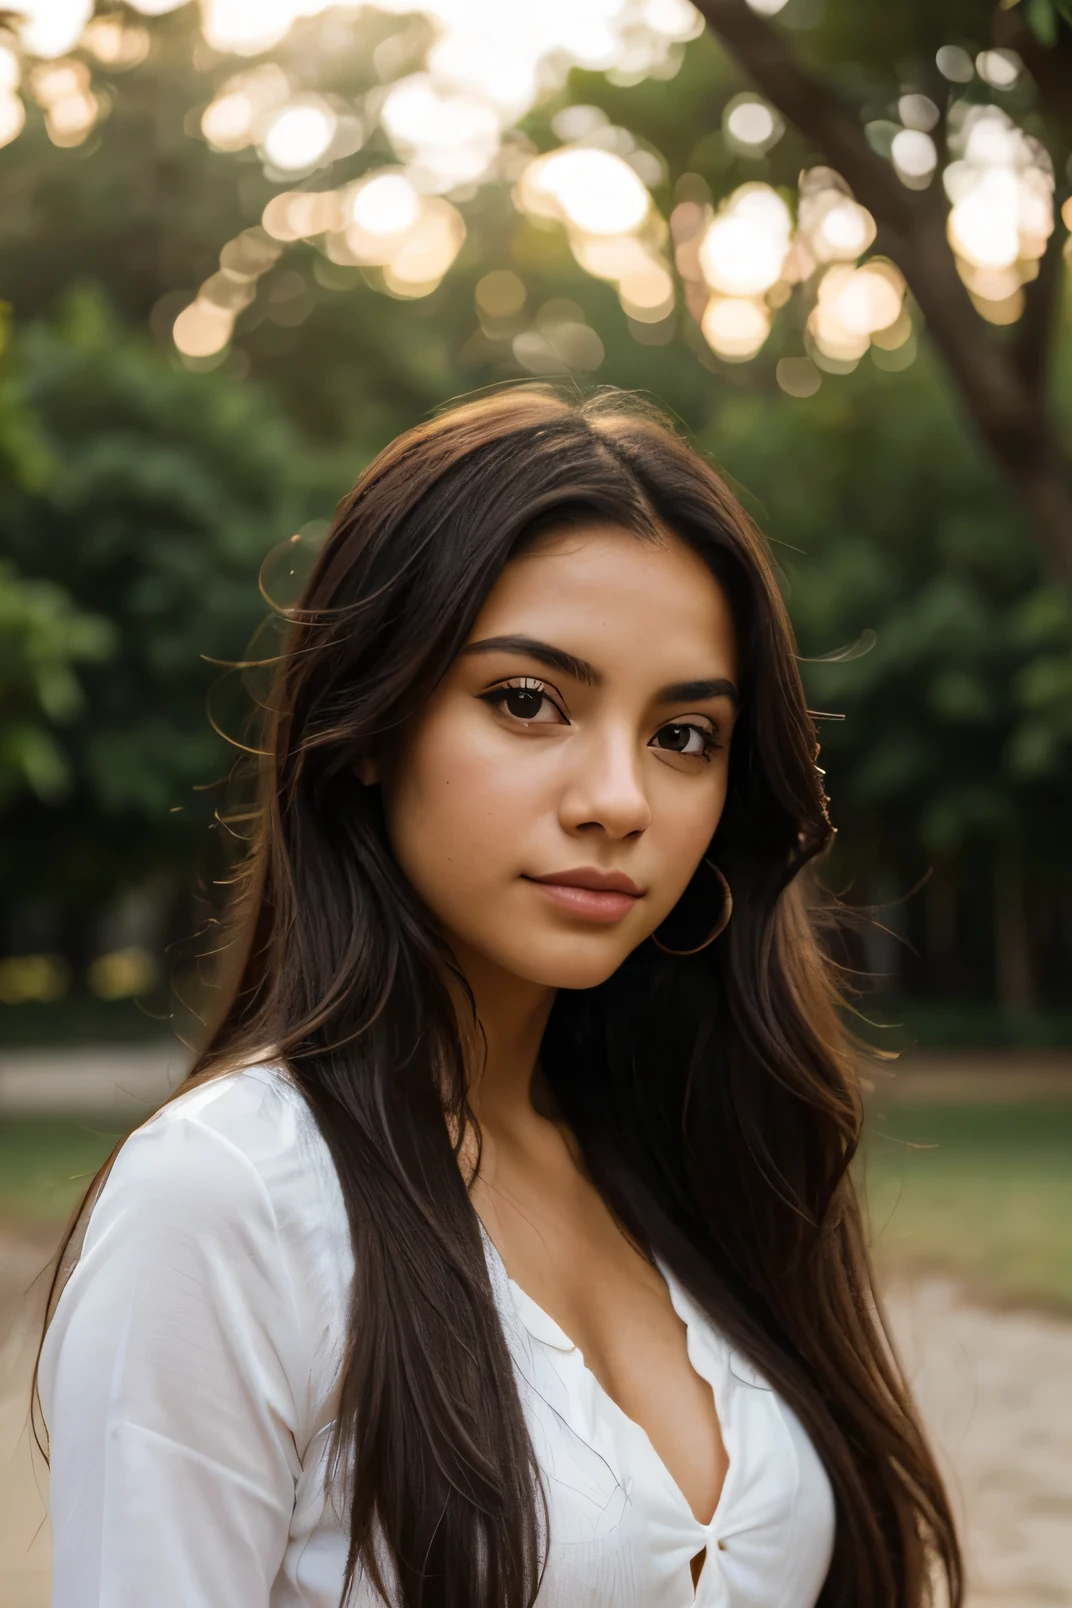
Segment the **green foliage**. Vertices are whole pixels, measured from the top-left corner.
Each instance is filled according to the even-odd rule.
[[[114,647],[114,634],[107,620],[80,612],[61,588],[49,582],[20,579],[9,564],[0,563],[0,806],[26,788],[44,802],[59,798],[70,786],[71,770],[54,727],[70,721],[84,708],[84,698],[74,667],[80,662],[106,659]]]
[[[237,64],[195,49],[196,8],[184,7],[153,21],[147,62],[128,74],[93,67],[110,112],[83,148],[57,150],[32,104],[26,133],[0,153],[0,247],[18,332],[0,388],[0,516],[10,563],[0,575],[1,874],[16,902],[47,898],[90,913],[151,874],[187,888],[215,795],[194,791],[225,773],[229,755],[205,713],[215,660],[237,658],[264,613],[255,576],[272,545],[330,508],[378,446],[452,396],[522,375],[512,341],[566,297],[600,335],[605,362],[578,380],[642,390],[669,407],[746,494],[781,563],[813,705],[846,716],[821,728],[842,865],[866,887],[889,874],[901,890],[941,863],[964,899],[992,881],[996,846],[1019,842],[1036,899],[1067,888],[1072,876],[1067,830],[1072,792],[1072,604],[1043,578],[1015,507],[978,447],[923,339],[916,363],[893,375],[865,360],[850,377],[826,376],[813,398],[788,398],[775,383],[777,358],[805,350],[801,299],[782,309],[761,356],[745,366],[718,363],[684,312],[674,328],[630,326],[612,288],[578,269],[562,231],[520,221],[503,182],[461,199],[469,235],[455,267],[436,292],[415,302],[385,297],[362,271],[328,262],[306,242],[288,248],[237,321],[233,354],[210,374],[183,369],[169,339],[175,315],[278,188],[252,154],[213,153],[196,132],[200,111]],[[700,174],[715,201],[749,179],[767,179],[792,201],[800,169],[820,159],[792,126],[765,157],[740,154],[722,136],[723,109],[746,81],[709,34],[690,45],[676,79],[630,84],[583,72],[526,120],[524,132],[541,150],[559,142],[552,120],[567,102],[594,103],[666,164],[655,200],[669,214],[679,174]],[[836,86],[878,143],[887,142],[901,92],[918,88],[944,109],[951,98],[991,94],[980,82],[951,89],[934,64],[938,46],[955,42],[973,54],[994,44],[994,6],[979,0],[863,7],[858,0],[790,0],[775,22],[805,65]],[[339,50],[323,56],[311,20],[277,53],[296,81],[349,97],[374,87],[372,47],[391,33],[400,73],[417,68],[426,39],[418,24],[366,9]],[[516,321],[479,319],[473,288],[496,267],[520,274],[528,298]],[[380,132],[363,147],[311,177],[311,188],[334,186],[392,158]],[[1058,151],[1027,73],[996,99]],[[1072,399],[1066,306],[1053,359],[1059,407]],[[1064,0],[1019,0],[1037,34],[1069,12]],[[108,291],[68,295],[71,268]],[[991,951],[974,960],[977,994],[989,986]]]
[[[205,715],[207,689],[220,672],[208,659],[237,659],[266,610],[255,586],[258,568],[271,547],[315,516],[325,516],[350,477],[350,468],[308,448],[259,389],[226,376],[191,374],[124,330],[99,294],[85,290],[70,297],[58,321],[26,326],[11,354],[20,405],[35,420],[51,466],[43,483],[10,484],[0,494],[0,510],[9,550],[22,571],[23,660],[36,653],[34,684],[42,711],[54,719],[73,707],[74,688],[63,658],[84,658],[84,717],[50,732],[49,758],[36,760],[47,791],[63,778],[67,793],[46,812],[22,806],[7,824],[3,869],[10,887],[59,891],[71,902],[106,899],[162,864],[187,862],[208,810],[193,792],[225,774],[230,757]]]
[[[918,875],[935,859],[969,855],[1011,834],[1024,842],[1040,867],[1067,865],[1063,815],[1054,805],[1072,791],[1072,611],[1066,594],[1044,582],[1010,500],[984,463],[930,361],[923,355],[909,371],[892,376],[865,362],[853,376],[824,383],[814,398],[753,397],[716,406],[701,440],[738,480],[764,498],[756,514],[773,539],[803,655],[806,684],[814,707],[846,718],[822,722],[824,764],[847,863],[866,868],[883,861]]]

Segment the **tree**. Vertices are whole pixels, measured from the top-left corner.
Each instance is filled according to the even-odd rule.
[[[114,635],[108,621],[80,610],[67,593],[56,584],[21,577],[9,561],[0,561],[0,809],[27,791],[42,803],[61,797],[71,783],[70,769],[56,731],[84,710],[84,697],[77,673],[82,664],[106,659],[114,648]],[[48,474],[48,457],[32,416],[26,411],[11,380],[0,373],[0,465],[4,481],[30,496],[41,489]],[[7,343],[7,323],[0,320],[0,352]]]
[[[7,548],[23,575],[0,590],[0,602],[20,619],[14,647],[24,670],[13,676],[8,698],[37,699],[37,795],[7,799],[0,864],[8,901],[45,898],[62,910],[70,944],[85,947],[85,923],[112,900],[150,875],[175,882],[184,909],[191,864],[217,796],[207,789],[228,770],[232,752],[210,725],[205,702],[224,662],[236,660],[268,610],[256,587],[257,570],[271,549],[313,519],[322,520],[351,479],[351,466],[302,444],[266,395],[235,380],[188,373],[159,356],[143,337],[125,332],[99,294],[74,294],[57,322],[28,324],[12,344],[10,385],[46,456],[47,474],[0,487],[0,514]],[[81,658],[84,699],[78,722],[56,724],[75,698],[69,662]],[[17,745],[27,723],[7,704],[4,743]],[[228,706],[216,716],[235,737],[237,731]]]
[[[871,146],[857,110],[827,75],[807,69],[786,36],[742,0],[695,0],[711,29],[749,78],[850,184],[857,199],[867,206],[879,225],[879,244],[902,269],[968,413],[1028,513],[1030,526],[1053,576],[1072,584],[1072,471],[1049,393],[1049,359],[1063,276],[1062,230],[1052,230],[1035,278],[1027,283],[1025,309],[1012,338],[999,339],[973,304],[948,240],[946,199],[940,190],[906,188],[891,162]],[[908,60],[914,69],[913,82],[931,90],[945,113],[932,136],[948,145],[949,88],[931,64],[954,30],[979,44],[992,29],[995,43],[1015,50],[1028,66],[1035,86],[1034,114],[1060,180],[1058,200],[1068,196],[1067,165],[1072,149],[1072,30],[1062,8],[1043,0],[1041,4],[934,6],[898,6],[880,14],[843,4],[835,8],[829,31],[855,62],[888,63],[888,79]]]
[[[224,360],[233,338],[261,372],[296,373],[278,359],[326,286],[366,305],[354,320],[312,318],[303,338],[312,360],[318,331],[345,332],[400,400],[440,389],[467,343],[449,313],[477,260],[541,261],[537,230],[562,225],[577,264],[616,290],[633,335],[672,362],[674,302],[686,301],[681,333],[716,371],[776,347],[766,336],[776,307],[820,369],[849,370],[874,338],[880,349],[908,336],[899,309],[904,276],[970,416],[1017,497],[1051,575],[1072,580],[1072,479],[1047,381],[1061,291],[1065,232],[1053,213],[1066,194],[1072,120],[1066,89],[1072,41],[1064,0],[958,0],[864,8],[854,0],[708,0],[596,9],[608,45],[519,9],[496,33],[489,14],[439,0],[342,17],[323,5],[204,9],[199,41],[189,7],[130,28],[117,12],[102,13],[57,66],[31,76],[41,111],[20,142],[102,140],[134,109],[163,147],[162,179],[151,204],[169,217],[150,231],[169,252],[148,251],[129,200],[120,231],[133,239],[125,280],[140,280],[139,299],[170,278],[174,305],[156,309],[194,362]],[[569,317],[532,326],[522,313],[514,342],[476,367],[590,370],[600,349]],[[129,127],[109,158],[145,180],[140,148]],[[107,229],[87,216],[90,261],[109,254]],[[950,209],[938,177],[979,183]],[[79,203],[54,162],[47,199]],[[480,329],[501,336],[503,319],[488,302]],[[590,117],[591,103],[617,103],[619,122]],[[841,208],[837,238],[821,224],[831,205]],[[226,170],[247,227],[224,195]],[[411,332],[437,326],[424,351]],[[602,50],[603,71],[580,70]],[[439,303],[424,324],[425,297]]]
[[[728,402],[714,409],[700,441],[746,485],[762,489],[763,505],[754,509],[774,540],[804,658],[803,670],[812,706],[838,718],[821,720],[822,755],[835,821],[847,826],[831,868],[850,904],[879,905],[878,918],[901,928],[923,951],[921,966],[906,951],[914,992],[995,993],[1008,1010],[1024,1010],[1041,997],[1059,998],[1067,965],[1061,927],[1072,911],[1072,877],[1065,837],[1072,772],[1072,607],[1067,590],[1040,577],[1031,549],[1017,539],[1007,490],[985,466],[927,359],[893,376],[869,366],[811,398]],[[899,899],[917,885],[922,896],[903,908]]]
[[[109,621],[80,612],[60,587],[19,577],[8,563],[0,563],[0,807],[27,790],[46,804],[63,795],[70,783],[70,770],[55,728],[69,722],[84,709],[84,697],[75,668],[82,663],[106,659],[114,643]]]
[[[998,40],[977,0],[879,9],[791,0],[762,36],[839,116],[890,207],[927,215],[930,246],[959,306],[955,335],[939,335],[939,313],[905,290],[893,219],[806,125],[778,110],[774,84],[747,75],[685,3],[646,8],[692,42],[622,32],[616,67],[538,62],[546,93],[503,114],[475,179],[417,189],[422,154],[407,146],[389,99],[446,84],[456,99],[442,127],[478,129],[492,91],[465,81],[465,59],[440,67],[453,0],[429,0],[414,13],[321,9],[249,57],[206,44],[197,7],[139,21],[129,5],[51,63],[25,58],[26,130],[0,154],[0,248],[19,333],[0,409],[0,461],[15,452],[45,469],[0,491],[0,508],[19,586],[56,588],[78,614],[111,623],[112,658],[73,665],[87,711],[67,726],[37,712],[70,778],[70,792],[44,809],[28,795],[6,806],[2,873],[21,899],[69,896],[71,941],[114,892],[150,875],[185,889],[217,794],[192,790],[225,773],[229,753],[205,717],[217,660],[236,658],[263,613],[255,574],[273,543],[329,509],[375,449],[449,397],[530,372],[645,391],[668,406],[732,477],[776,542],[814,704],[848,718],[823,724],[825,761],[843,840],[830,869],[867,903],[923,890],[896,915],[927,961],[904,960],[906,987],[982,993],[996,974],[1006,1004],[1058,997],[1067,956],[1072,655],[1066,585],[1047,577],[1022,488],[961,424],[942,339],[986,343],[970,360],[1003,369],[1029,346],[1052,441],[1072,390],[1061,309],[1060,229],[1050,232],[1037,280],[1026,257],[1011,267],[1013,323],[995,327],[996,303],[950,251],[937,181],[914,191],[890,162],[894,140],[933,106],[940,167],[977,112],[1028,154],[1049,217],[1042,148],[1061,165],[1061,135],[1039,97],[1039,63],[1000,90],[973,69],[971,53]],[[415,218],[373,262],[352,260],[341,211],[385,177],[377,204]],[[301,171],[272,166],[267,141],[276,120],[311,106],[340,138]],[[862,284],[895,319],[831,353],[819,338],[824,296],[857,298]],[[838,258],[808,258],[817,196],[870,242]],[[703,249],[728,219],[727,240],[758,247],[769,290],[726,288],[737,265]],[[410,280],[425,226],[454,254],[438,280]],[[79,145],[54,123],[63,82],[91,117]],[[948,43],[973,77],[950,91],[933,58]],[[541,13],[506,11],[505,45],[544,26]],[[120,35],[144,54],[138,63],[101,60]],[[771,257],[767,228],[788,229],[789,255]],[[612,215],[635,221],[616,236],[587,227]],[[215,716],[233,734],[243,714],[239,697]],[[755,203],[766,211],[758,234],[736,227]],[[875,640],[870,650],[824,663],[833,648]],[[100,286],[65,305],[73,275]],[[176,348],[179,321],[198,338],[202,351]],[[237,7],[247,21],[285,14]]]

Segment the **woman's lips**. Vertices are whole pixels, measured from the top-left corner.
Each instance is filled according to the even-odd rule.
[[[525,878],[563,909],[587,920],[608,924],[621,920],[634,906],[642,895],[625,892],[618,889],[596,888],[551,880]]]

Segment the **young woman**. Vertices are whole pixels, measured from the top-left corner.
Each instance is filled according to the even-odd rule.
[[[876,1307],[850,1164],[861,1123],[857,1078],[813,925],[805,868],[832,837],[787,619],[760,538],[715,473],[657,420],[611,393],[579,407],[532,387],[456,408],[386,448],[344,503],[293,620],[271,699],[252,850],[242,872],[217,1018],[185,1089],[123,1144],[96,1190],[78,1261],[59,1295],[42,1350],[39,1387],[51,1444],[56,1608],[373,1608],[919,1608],[937,1581],[959,1602],[959,1560],[949,1508]]]

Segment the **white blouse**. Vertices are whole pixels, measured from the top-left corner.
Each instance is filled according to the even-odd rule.
[[[309,1111],[284,1071],[258,1065],[187,1092],[147,1122],[123,1145],[91,1216],[79,1262],[60,1298],[43,1350],[39,1385],[52,1456],[50,1507],[54,1540],[54,1608],[339,1608],[347,1545],[345,1523],[325,1490],[325,1461],[336,1408],[353,1256],[334,1164]],[[561,1328],[513,1282],[485,1234],[489,1272],[548,1500],[549,1549],[539,1608],[812,1608],[829,1567],[835,1524],[831,1488],[815,1451],[792,1410],[719,1334],[664,1268],[673,1305],[686,1325],[689,1360],[712,1388],[730,1465],[711,1523],[699,1523],[642,1429],[607,1395]],[[373,1608],[381,1599],[359,1579],[352,1608]],[[689,1561],[706,1547],[706,1559],[694,1592]]]

